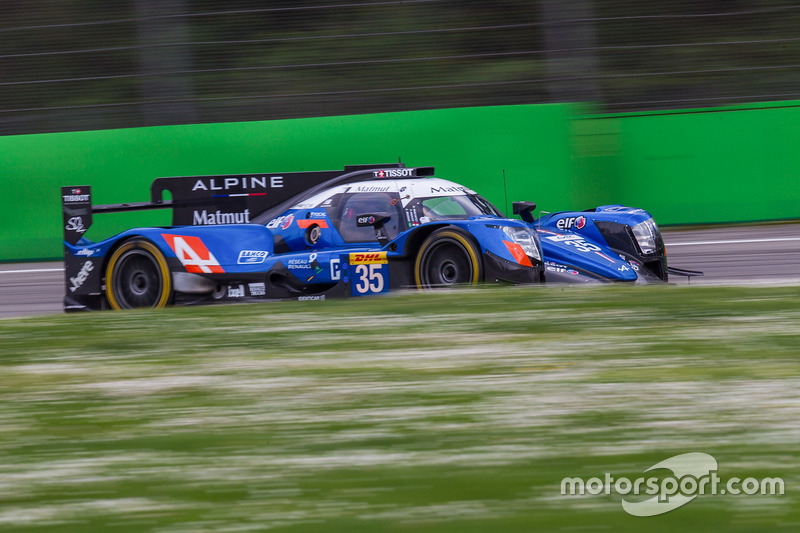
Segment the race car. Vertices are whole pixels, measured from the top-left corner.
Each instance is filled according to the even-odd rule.
[[[608,205],[589,212],[553,214],[534,221],[535,204],[520,201],[512,205],[522,220],[507,218],[480,194],[456,183],[433,177],[433,167],[408,168],[401,164],[347,166],[342,171],[328,171],[158,178],[151,185],[151,202],[92,206],[90,185],[62,187],[66,295],[63,303],[66,311],[165,307],[218,302],[275,299],[317,300],[332,297],[364,296],[411,288],[423,289],[475,284],[483,281],[519,284],[561,280],[569,282],[667,280],[667,269],[663,241],[651,216],[643,210]],[[173,226],[131,229],[97,243],[84,238],[94,214],[157,208],[172,208]],[[170,191],[173,200],[163,200],[164,191]]]

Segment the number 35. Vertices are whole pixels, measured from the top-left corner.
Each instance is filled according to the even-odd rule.
[[[384,288],[384,278],[380,264],[362,264],[355,267],[355,272],[359,279],[355,287],[357,292],[361,294],[382,292]]]

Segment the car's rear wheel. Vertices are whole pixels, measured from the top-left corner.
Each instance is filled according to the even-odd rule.
[[[139,238],[134,238],[125,242],[112,253],[106,268],[106,295],[111,309],[154,308],[162,308],[169,304],[172,296],[170,272],[164,256],[152,242]]]
[[[482,262],[479,249],[472,238],[462,230],[450,227],[446,227],[435,231],[424,240],[417,254],[414,270],[416,286],[421,289],[447,287],[463,285],[476,285],[482,278]]]

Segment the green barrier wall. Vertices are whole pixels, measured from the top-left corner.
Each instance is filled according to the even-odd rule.
[[[163,176],[339,169],[349,164],[394,162],[400,157],[409,166],[434,165],[438,176],[471,186],[507,212],[510,201],[533,200],[545,211],[581,209],[617,202],[650,210],[661,225],[800,219],[800,153],[795,147],[800,135],[800,102],[786,102],[728,108],[664,113],[586,116],[583,106],[565,104],[454,109],[322,118],[0,137],[0,178],[5,202],[0,214],[0,261],[61,258],[60,185],[92,185],[95,203],[148,201],[151,179]],[[99,215],[86,236],[97,241],[129,227],[169,224],[168,211]]]
[[[800,219],[800,102],[781,102],[704,110],[588,117],[573,123],[578,178],[576,186],[586,191],[579,200],[587,205],[598,202],[620,203],[647,208],[660,224],[695,224]]]
[[[568,105],[545,105],[472,108],[260,122],[164,127],[53,134],[0,137],[0,179],[6,200],[0,212],[0,261],[61,258],[60,185],[91,185],[95,204],[148,201],[150,181],[159,176],[199,175],[339,169],[348,164],[395,162],[400,158],[409,166],[436,166],[437,175],[477,189],[502,209],[505,202],[502,173],[505,168],[509,202],[526,198],[557,207],[571,204],[574,168],[570,145],[570,119],[576,109]],[[169,224],[168,211],[97,215],[86,237],[97,241],[129,227]]]

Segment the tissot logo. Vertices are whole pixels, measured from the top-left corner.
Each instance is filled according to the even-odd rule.
[[[414,168],[401,168],[399,169],[389,169],[374,171],[373,176],[377,178],[409,177],[414,176]]]
[[[198,190],[209,191],[221,191],[234,189],[239,190],[260,190],[272,188],[282,188],[284,185],[283,176],[230,176],[232,177],[202,178],[197,179],[192,189],[193,192]]]
[[[91,195],[85,194],[71,194],[69,195],[63,195],[63,203],[75,203],[88,202]],[[77,191],[80,191],[80,189],[73,189]]]

